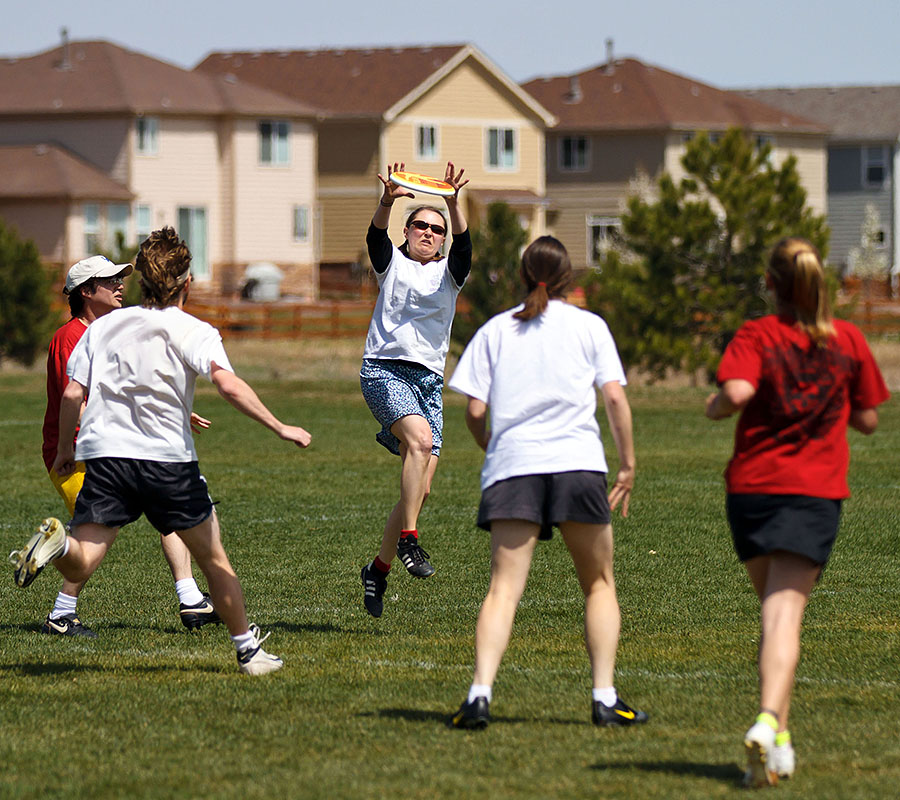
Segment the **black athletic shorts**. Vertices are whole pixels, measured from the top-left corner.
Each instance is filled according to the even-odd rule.
[[[96,523],[111,527],[120,527],[134,521],[144,513],[152,526],[162,534],[189,529],[201,523],[211,514],[213,507],[204,477],[200,474],[197,462],[160,462],[123,458],[98,458],[85,461],[86,473],[84,484],[77,498],[72,524]]]
[[[841,509],[841,500],[798,495],[747,494],[727,494],[726,509],[736,552],[741,562],[777,551],[785,551],[804,556],[823,566],[827,563],[837,535]]]
[[[599,525],[608,524],[611,518],[607,495],[607,479],[605,473],[586,471],[570,471],[560,473],[517,476],[496,482],[483,491],[479,508],[477,523],[483,530],[490,530],[492,520],[509,519],[524,520],[541,525],[540,539],[552,538],[552,527],[567,521]]]

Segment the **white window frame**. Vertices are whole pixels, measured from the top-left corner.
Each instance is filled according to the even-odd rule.
[[[259,144],[258,151],[258,162],[261,166],[272,167],[281,167],[290,165],[291,156],[290,151],[291,126],[288,120],[260,119],[257,126]],[[268,126],[268,132],[264,132],[264,126]]]
[[[427,162],[438,161],[440,157],[439,138],[439,129],[436,124],[423,124],[415,125],[415,150],[417,160]],[[430,147],[426,145],[425,136],[426,131],[430,136]]]
[[[104,239],[105,249],[114,250],[116,247],[116,233],[121,231],[123,238],[123,245],[127,248],[129,244],[129,231],[131,220],[131,209],[129,204],[108,204],[106,207],[106,229]]]
[[[206,206],[199,206],[179,205],[176,210],[176,217],[178,221],[178,233],[188,246],[191,253],[191,271],[193,278],[202,281],[208,281],[211,277],[211,272],[209,258],[209,232],[210,228],[208,212]],[[195,228],[202,223],[203,229],[201,237]]]
[[[586,172],[590,169],[591,163],[591,138],[581,135],[576,135],[572,136],[561,136],[558,143],[558,167],[561,172],[576,172],[581,173]],[[568,166],[565,162],[565,158],[566,142],[579,142],[583,143],[582,163],[577,163],[577,158],[573,159],[573,163]],[[576,151],[572,148],[573,155]]]
[[[607,215],[590,215],[586,216],[586,238],[588,261],[591,265],[597,267],[600,263],[600,258],[605,250],[609,248],[611,241],[607,231],[613,229],[621,232],[621,218]],[[604,231],[599,241],[606,242],[605,247],[601,246],[595,253],[594,228],[600,228]]]
[[[292,208],[292,241],[297,242],[308,242],[310,239],[310,223],[311,217],[309,205],[294,204]]]
[[[485,167],[487,171],[498,172],[513,172],[518,170],[518,164],[519,138],[518,131],[515,127],[497,126],[489,126],[485,131],[484,143],[485,147]],[[497,164],[492,164],[491,159],[491,140],[496,134],[497,140]],[[501,142],[501,137],[505,140],[508,134],[510,134],[511,145],[508,150]]]
[[[154,156],[158,154],[158,134],[159,122],[157,117],[151,116],[138,116],[135,120],[135,153],[142,156]]]
[[[881,145],[869,146],[865,144],[862,148],[862,185],[866,188],[881,188],[885,185],[888,175],[888,163],[886,151],[887,148]],[[869,175],[870,168],[876,168],[880,167],[882,171],[882,176],[880,180],[876,181],[870,180]]]
[[[136,244],[140,244],[147,238],[152,231],[152,207],[147,204],[135,204],[133,214]]]
[[[85,257],[97,254],[102,246],[102,229],[101,208],[99,204],[93,203],[87,203],[82,206],[84,244],[84,253]]]

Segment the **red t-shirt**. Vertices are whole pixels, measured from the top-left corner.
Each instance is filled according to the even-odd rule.
[[[62,395],[68,382],[66,368],[69,357],[76,344],[87,329],[86,324],[77,318],[73,318],[68,322],[60,327],[54,335],[49,346],[47,366],[47,406],[42,431],[43,441],[42,454],[48,473],[52,467],[57,453],[59,433],[59,414]]]
[[[846,431],[851,410],[873,408],[890,397],[886,385],[861,332],[852,324],[835,319],[836,334],[825,347],[815,346],[807,335],[795,327],[792,318],[773,315],[745,323],[727,347],[716,376],[720,384],[729,379],[747,379],[757,390],[742,412],[736,428],[734,454],[725,472],[727,491],[738,494],[795,494],[833,499],[850,497],[846,477],[849,461]]]

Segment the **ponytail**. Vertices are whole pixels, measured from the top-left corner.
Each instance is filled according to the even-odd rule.
[[[530,320],[543,313],[547,308],[550,299],[563,297],[572,281],[572,267],[566,250],[560,241],[550,236],[542,236],[530,244],[522,254],[521,275],[528,292],[522,309],[513,314],[514,318],[524,321]]]
[[[789,237],[778,243],[772,253],[769,269],[779,306],[793,313],[798,328],[806,333],[818,347],[825,346],[829,338],[835,335],[832,312],[821,258],[815,247],[807,240],[797,237]]]

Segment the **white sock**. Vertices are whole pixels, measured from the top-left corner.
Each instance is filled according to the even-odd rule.
[[[252,632],[248,630],[247,632],[231,637],[237,651],[241,652],[256,645],[256,640]]]
[[[470,688],[467,700],[468,703],[472,703],[477,697],[484,697],[489,703],[492,699],[492,687],[488,685],[473,684]]]
[[[617,693],[615,687],[606,687],[602,688],[592,688],[592,698],[594,701],[598,701],[609,707],[614,706],[617,701]]]
[[[193,578],[189,578],[175,581],[175,589],[180,603],[189,606],[194,606],[203,602],[203,596]]]
[[[51,619],[58,619],[63,616],[68,614],[72,614],[76,612],[77,598],[66,594],[60,591],[58,594],[53,608],[49,615]]]

